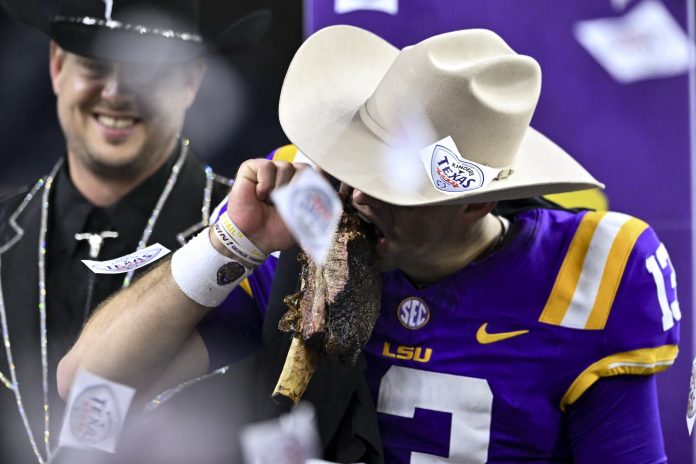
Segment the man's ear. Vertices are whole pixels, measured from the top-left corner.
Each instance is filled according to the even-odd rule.
[[[49,68],[51,81],[54,94],[58,94],[60,76],[64,65],[65,60],[67,53],[54,41],[50,41],[49,58]]]
[[[477,221],[492,211],[495,207],[498,202],[492,202],[478,203],[474,203],[463,205],[460,211],[460,218],[462,222],[469,223],[473,223]]]
[[[206,71],[207,67],[207,61],[203,58],[198,58],[187,64],[186,75],[187,83],[186,81],[187,89],[187,108],[191,106],[195,100],[197,94]]]

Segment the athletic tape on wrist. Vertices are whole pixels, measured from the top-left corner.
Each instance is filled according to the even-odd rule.
[[[268,255],[258,249],[230,219],[226,213],[223,213],[213,227],[215,235],[226,248],[234,255],[240,258],[246,264],[250,267],[259,265],[263,263]]]
[[[233,289],[251,273],[253,269],[245,266],[241,262],[223,255],[216,250],[210,241],[208,227],[173,254],[171,264],[171,271],[174,279],[179,288],[192,300],[206,307],[215,307],[221,304]]]

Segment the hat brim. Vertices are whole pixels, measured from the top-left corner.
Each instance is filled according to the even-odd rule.
[[[232,22],[231,26],[223,28],[222,32],[210,30],[203,24],[202,41],[187,40],[155,33],[143,33],[138,24],[126,24],[124,28],[117,28],[96,24],[87,25],[80,20],[85,19],[98,20],[93,18],[71,17],[50,19],[43,10],[41,2],[34,0],[0,0],[0,4],[6,11],[10,17],[19,22],[38,29],[45,33],[67,51],[92,58],[114,61],[140,63],[149,63],[184,62],[213,51],[220,54],[236,53],[252,46],[266,34],[270,26],[272,14],[267,8],[255,9],[255,5],[242,5],[234,4],[231,9],[226,8],[217,13],[220,5],[210,2],[206,4],[216,16],[215,22],[222,24]],[[198,34],[199,25],[191,25],[192,31],[181,31],[181,35]]]
[[[50,25],[49,35],[60,47],[72,53],[95,59],[120,62],[139,63],[183,63],[203,55],[207,51],[207,46],[204,42],[186,41],[181,39],[141,34],[126,30],[114,30],[98,26],[87,26],[79,24],[55,22]]]
[[[86,25],[79,22],[61,21],[49,21],[33,2],[27,2],[26,7],[18,0],[5,5],[9,14],[18,21],[43,31],[64,49],[70,52],[91,58],[111,61],[135,63],[182,63],[210,53],[226,54],[237,53],[253,46],[267,34],[272,20],[272,15],[269,9],[254,10],[242,16],[220,33],[211,38],[204,37],[199,41],[183,39],[179,37],[167,37],[155,34],[144,34],[127,29],[110,28],[98,25]]]
[[[514,172],[506,178],[493,181],[479,189],[454,194],[442,192],[433,186],[419,157],[418,150],[438,140],[432,140],[418,147],[396,147],[388,145],[365,126],[357,112],[376,88],[400,51],[383,39],[367,31],[351,26],[333,26],[316,32],[300,47],[289,67],[280,96],[279,113],[280,123],[288,138],[304,154],[330,175],[373,197],[390,204],[411,206],[436,204],[496,201],[599,187],[604,187],[565,151],[531,126],[527,131],[520,146]]]

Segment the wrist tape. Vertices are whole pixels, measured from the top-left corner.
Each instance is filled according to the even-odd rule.
[[[225,211],[220,217],[213,227],[215,235],[222,244],[236,257],[248,267],[255,267],[263,263],[266,259],[268,255],[263,252],[250,241],[244,234],[231,220]]]
[[[215,307],[221,304],[231,291],[253,271],[253,267],[246,266],[238,260],[220,254],[213,246],[210,241],[208,227],[174,253],[171,262],[171,270],[174,280],[183,293],[196,302],[207,307]]]

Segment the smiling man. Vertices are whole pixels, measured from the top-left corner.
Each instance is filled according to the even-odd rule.
[[[0,204],[0,309],[4,347],[0,360],[0,461],[17,463],[46,462],[54,450],[64,407],[56,392],[55,371],[57,363],[71,345],[94,307],[115,291],[130,284],[134,272],[114,275],[93,274],[80,260],[111,260],[158,242],[171,250],[180,247],[193,233],[207,226],[211,209],[228,191],[230,183],[196,160],[188,140],[181,135],[186,112],[195,99],[206,69],[206,56],[210,50],[236,51],[259,39],[268,25],[268,13],[245,6],[227,10],[230,27],[213,41],[200,29],[198,1],[142,0],[64,0],[56,16],[44,17],[38,1],[10,0],[3,2],[12,16],[42,30],[51,38],[49,64],[51,82],[56,98],[58,118],[65,137],[64,157],[57,146],[55,168],[31,187],[4,199]]]
[[[57,100],[58,115],[67,143],[67,156],[71,179],[78,189],[96,206],[110,206],[156,172],[171,156],[177,146],[186,111],[193,102],[205,71],[205,61],[201,58],[195,58],[186,63],[142,63],[112,62],[71,53],[52,40],[50,51],[50,69],[53,87]]]

